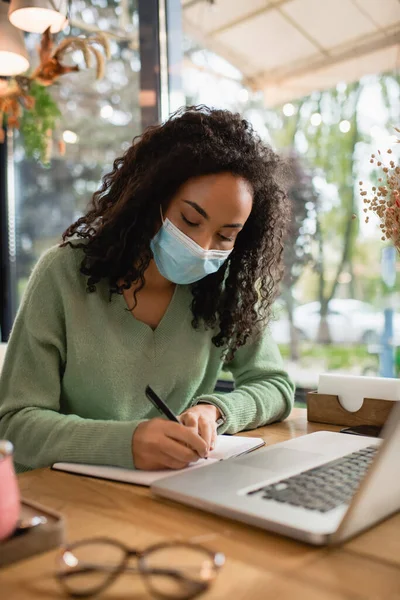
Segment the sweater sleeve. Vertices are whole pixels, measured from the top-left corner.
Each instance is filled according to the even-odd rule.
[[[294,385],[283,366],[283,361],[277,345],[272,338],[267,327],[256,341],[248,342],[242,347],[238,349],[233,360],[225,365],[224,369],[231,371],[235,381],[235,390],[229,393],[217,393],[198,397],[194,400],[193,405],[204,402],[213,404],[219,408],[226,418],[225,422],[218,428],[218,433],[234,434],[242,430],[256,428],[272,422],[285,419],[290,413],[294,400]]]
[[[141,421],[120,422],[85,419],[73,414],[61,414],[60,407],[61,378],[66,360],[66,347],[65,324],[61,287],[52,267],[58,249],[52,249],[43,256],[33,271],[12,330],[0,379],[0,437],[10,440],[14,444],[16,466],[19,471],[48,466],[60,461],[113,465],[128,468],[133,468],[131,444],[134,430]]]

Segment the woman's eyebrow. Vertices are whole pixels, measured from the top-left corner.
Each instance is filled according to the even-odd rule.
[[[210,218],[206,211],[196,203],[191,201],[185,200],[183,200],[183,202],[191,206],[203,217],[207,220],[211,219]],[[223,228],[242,228],[244,224],[238,223],[233,223],[231,224],[226,224],[221,227]]]
[[[194,208],[197,212],[207,220],[211,219],[210,218],[206,211],[196,203],[191,201],[186,200],[182,200],[187,204],[188,204]]]

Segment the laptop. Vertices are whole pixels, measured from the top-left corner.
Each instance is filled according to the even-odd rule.
[[[155,494],[216,514],[316,545],[328,545],[339,544],[400,510],[400,479],[399,475],[400,439],[400,400],[392,410],[381,439],[324,431],[313,433],[259,450],[243,456],[222,461],[201,469],[183,471],[156,482],[150,487]]]

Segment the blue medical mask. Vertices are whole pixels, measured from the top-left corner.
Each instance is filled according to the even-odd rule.
[[[227,259],[232,250],[227,251],[213,250],[205,250],[186,235],[167,218],[163,222],[162,226],[158,232],[151,241],[150,245],[154,258],[157,267],[162,276],[174,283],[184,285],[193,283],[217,271]]]

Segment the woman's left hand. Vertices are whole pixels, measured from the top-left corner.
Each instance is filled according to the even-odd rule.
[[[221,416],[220,410],[216,406],[209,404],[199,404],[188,409],[180,415],[179,419],[182,424],[193,429],[195,433],[198,433],[206,443],[209,451],[213,450],[215,447],[217,436],[217,427],[216,422]]]

